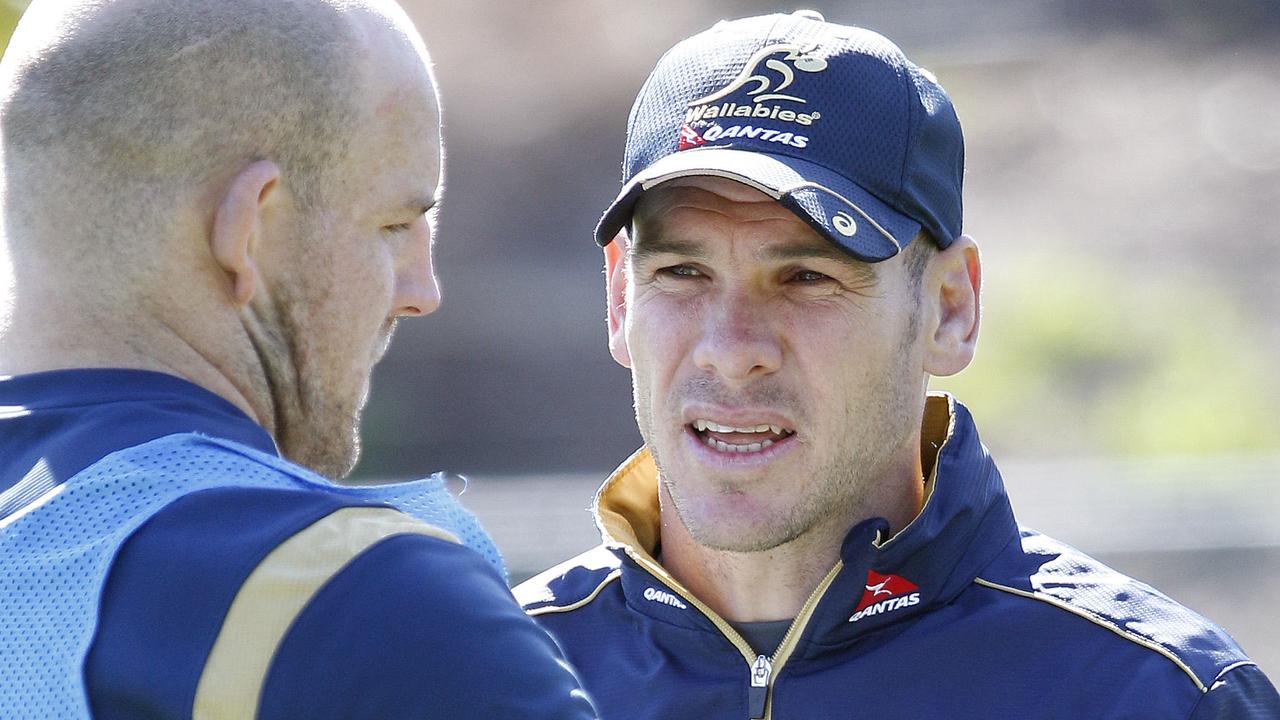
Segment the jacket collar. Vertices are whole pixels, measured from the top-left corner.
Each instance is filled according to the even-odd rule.
[[[882,518],[869,518],[855,524],[846,536],[841,549],[841,564],[804,628],[804,638],[820,637],[825,644],[836,643],[947,603],[964,590],[1005,545],[1017,537],[1017,529],[999,473],[979,438],[968,409],[947,394],[929,395],[922,427],[922,457],[927,475],[925,505],[914,520],[891,537],[883,537],[889,523]],[[643,448],[621,465],[598,491],[593,512],[606,546],[627,557],[668,585],[686,592],[654,558],[659,539],[658,471],[648,450]]]
[[[266,453],[278,455],[276,445],[269,433],[226,399],[186,380],[158,372],[131,369],[97,368],[58,370],[0,378],[0,518],[18,509],[37,494],[65,481],[112,452],[172,434],[195,432],[244,444]]]

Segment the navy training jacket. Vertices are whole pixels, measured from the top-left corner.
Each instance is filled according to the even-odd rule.
[[[647,450],[633,456],[600,488],[595,509],[604,544],[522,583],[515,591],[523,606],[559,642],[604,719],[685,718],[704,720],[876,718],[1162,720],[1275,720],[1280,718],[1280,697],[1268,679],[1225,631],[1147,585],[1115,571],[1063,543],[1017,525],[999,474],[964,407],[946,395],[932,395],[927,405],[922,446],[939,448],[926,456],[926,503],[920,515],[898,534],[882,542],[887,523],[879,518],[858,523],[846,536],[839,561],[814,592],[772,657],[760,655],[724,620],[697,599],[654,560],[659,539],[657,471]]]
[[[16,554],[0,554],[0,599],[15,596],[14,579],[42,573],[49,581],[22,599],[46,612],[7,616],[10,633],[0,644],[0,720],[84,717],[85,712],[41,712],[74,691],[95,720],[176,720],[194,717],[326,720],[405,718],[531,718],[587,720],[596,716],[552,641],[519,610],[499,572],[477,551],[444,537],[403,530],[426,524],[336,486],[277,489],[228,483],[224,486],[192,492],[159,509],[127,537],[109,564],[88,576],[68,580],[40,566],[16,568]],[[85,469],[163,438],[195,433],[220,448],[228,462],[202,468],[190,456],[166,460],[177,472],[217,474],[244,470],[246,453],[276,455],[276,445],[264,429],[226,400],[184,380],[160,373],[121,369],[81,369],[0,377],[0,539],[16,543],[24,521],[48,509],[43,500],[64,498]],[[58,615],[70,597],[97,607],[96,631],[87,647],[37,649],[58,674],[46,687],[14,679],[51,671],[6,648],[30,649],[40,615]],[[120,498],[100,492],[102,508],[118,506]],[[73,554],[92,554],[97,540],[82,542]],[[78,672],[80,681],[68,689],[60,679]]]

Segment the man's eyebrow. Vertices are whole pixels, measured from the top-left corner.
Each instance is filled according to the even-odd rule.
[[[802,243],[788,242],[771,243],[762,253],[765,258],[779,260],[785,260],[815,258],[823,258],[841,262],[858,262],[851,255],[827,242],[806,242]]]
[[[407,213],[411,213],[415,215],[420,215],[425,214],[438,207],[441,203],[441,199],[439,194],[432,196],[418,196],[409,201],[403,206],[403,210]]]
[[[853,272],[870,280],[874,280],[879,276],[872,264],[859,260],[846,251],[829,242],[810,242],[798,243],[781,242],[772,244],[762,251],[763,258],[776,261],[781,260],[801,260],[824,259],[839,263]]]

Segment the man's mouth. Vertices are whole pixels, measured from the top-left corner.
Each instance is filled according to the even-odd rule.
[[[691,431],[707,446],[720,452],[729,453],[757,453],[789,438],[795,434],[794,430],[774,424],[760,424],[740,426],[724,425],[709,419],[699,418],[688,425]]]

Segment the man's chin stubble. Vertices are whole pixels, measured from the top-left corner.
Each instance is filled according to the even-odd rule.
[[[358,434],[351,428],[345,434],[332,431],[322,431],[307,433],[305,437],[299,438],[289,437],[282,445],[282,452],[289,460],[308,468],[321,475],[334,480],[340,480],[346,477],[354,468],[360,456],[360,443]]]

